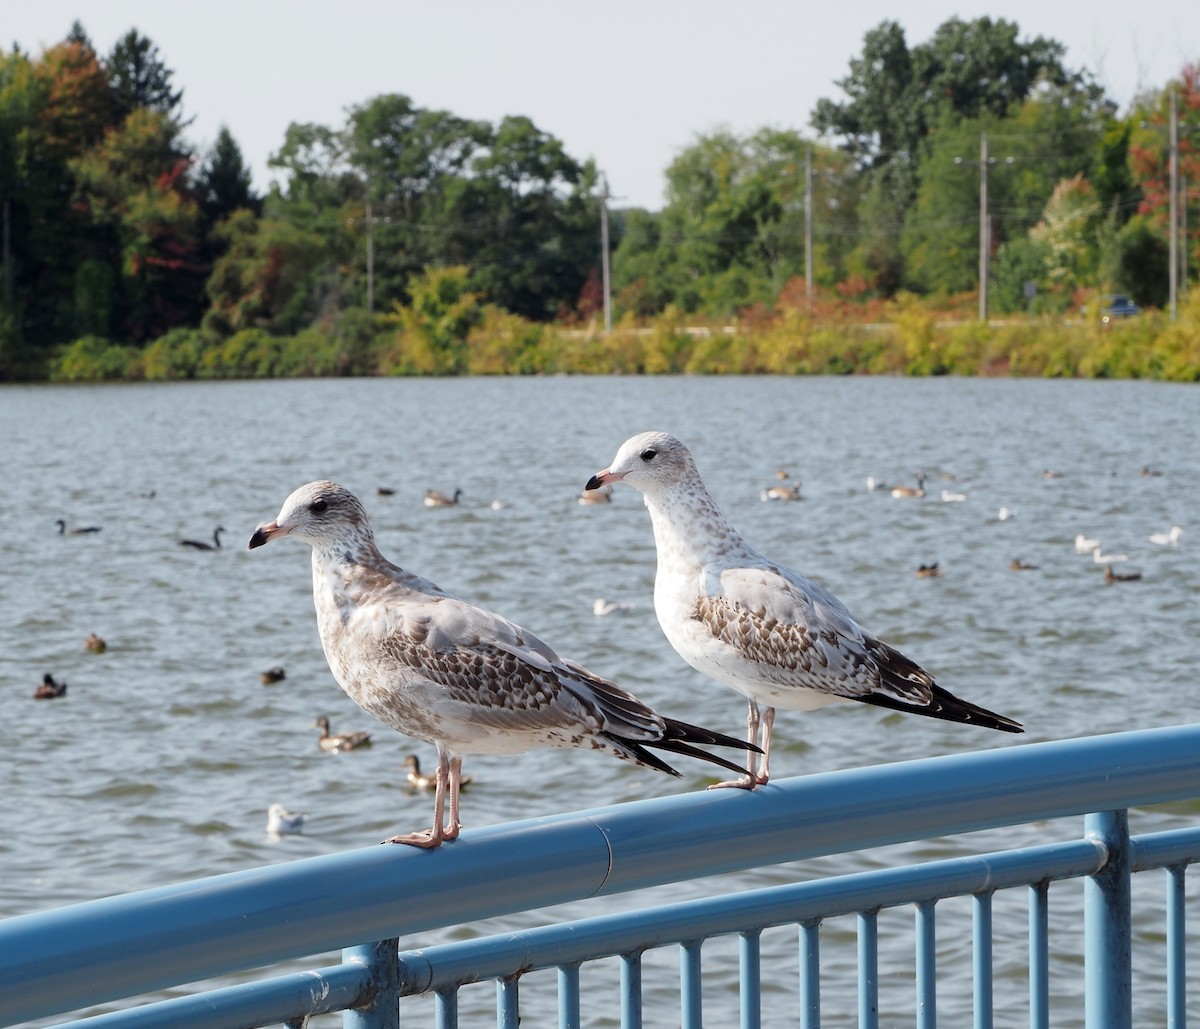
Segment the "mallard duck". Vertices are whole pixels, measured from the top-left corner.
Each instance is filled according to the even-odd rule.
[[[416,790],[424,791],[436,788],[438,775],[422,773],[418,757],[414,754],[408,754],[404,760],[404,764],[408,770],[406,777],[406,781],[409,787]],[[473,776],[462,776],[459,782],[459,789],[465,788],[473,780]]]
[[[261,673],[261,681],[263,685],[270,685],[282,681],[287,678],[284,668],[279,666],[275,666]]]
[[[920,564],[916,572],[917,577],[936,577],[942,575],[937,562],[930,564]]]
[[[925,491],[924,486],[926,479],[925,472],[919,472],[916,477],[917,481],[917,486],[899,485],[892,487],[890,492],[892,497],[900,499],[907,498],[920,498],[925,496]]]
[[[797,480],[791,487],[785,486],[773,486],[760,491],[760,498],[763,502],[774,501],[799,501],[803,499],[800,492],[800,484]]]
[[[431,489],[425,491],[423,504],[428,507],[443,507],[456,506],[459,502],[462,493],[462,489],[455,489],[453,496],[449,496],[440,491]]]
[[[1123,573],[1115,572],[1111,564],[1105,566],[1105,572],[1104,579],[1106,583],[1136,581],[1142,579],[1142,573],[1138,572],[1131,572]]]
[[[214,530],[212,544],[202,541],[187,539],[180,540],[180,545],[199,550],[210,551],[221,549],[220,536],[225,530],[222,526],[217,526]]]
[[[93,632],[85,639],[85,648],[92,652],[100,654],[105,653],[107,649],[106,641]]]
[[[330,752],[338,752],[354,750],[370,745],[371,739],[371,733],[363,731],[334,734],[330,733],[330,724],[327,717],[321,716],[314,722],[312,727],[320,729],[321,733],[318,742],[320,749]]]
[[[42,682],[35,690],[33,694],[34,699],[53,699],[66,695],[68,685],[65,681],[57,683],[50,673],[45,673]]]
[[[306,815],[302,813],[291,813],[282,804],[274,803],[268,809],[267,833],[272,836],[278,836],[288,834],[298,834],[302,833]]]
[[[59,528],[59,535],[79,535],[92,534],[101,531],[101,527],[97,526],[84,526],[67,529],[65,520],[57,518],[56,523]]]

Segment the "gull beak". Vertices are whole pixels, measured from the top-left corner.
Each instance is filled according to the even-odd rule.
[[[585,485],[585,490],[594,490],[611,483],[618,482],[624,478],[624,473],[615,474],[609,470],[604,470],[592,476]]]
[[[275,521],[267,523],[263,523],[256,528],[248,544],[248,549],[254,549],[265,544],[275,537],[281,535],[287,535],[287,531],[281,529]]]

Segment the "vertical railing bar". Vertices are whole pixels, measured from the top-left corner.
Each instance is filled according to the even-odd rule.
[[[993,988],[993,956],[992,892],[973,895],[973,1029],[993,1029],[994,1013]]]
[[[1187,972],[1186,968],[1185,875],[1185,865],[1173,865],[1166,869],[1167,877],[1166,933],[1167,1021],[1168,1029],[1186,1029]]]
[[[804,923],[800,928],[800,1029],[820,1029],[821,1014],[820,993],[820,921]]]
[[[703,1029],[701,952],[702,940],[685,941],[681,946],[681,1029]]]
[[[496,980],[497,1029],[519,1029],[520,1018],[519,1009],[519,976],[508,976]]]
[[[741,1029],[761,1029],[761,930],[751,930],[739,934],[740,999]]]
[[[1107,859],[1100,871],[1084,879],[1085,1023],[1086,1029],[1129,1029],[1132,1025],[1132,910],[1130,877],[1131,867],[1127,810],[1090,813],[1085,818],[1085,836],[1103,845],[1107,852]]]
[[[1029,989],[1030,1029],[1049,1029],[1049,983],[1048,926],[1048,881],[1044,880],[1029,887]]]
[[[858,994],[859,1029],[878,1029],[878,946],[877,909],[859,913],[857,918]]]
[[[576,962],[558,966],[559,1029],[580,1029],[580,965]]]
[[[435,993],[435,1029],[458,1029],[458,993],[456,987],[448,987]]]
[[[342,949],[342,958],[345,963],[360,964],[367,968],[371,991],[370,1001],[360,1007],[343,1011],[343,1029],[399,1029],[399,987],[398,938],[393,938]]]
[[[936,926],[935,901],[925,900],[916,904],[916,977],[917,981],[916,1022],[918,1029],[936,1029]]]
[[[621,1029],[642,1029],[642,953],[638,951],[621,955]]]

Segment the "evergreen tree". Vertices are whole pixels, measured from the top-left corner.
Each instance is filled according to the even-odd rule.
[[[206,231],[235,210],[244,209],[261,214],[262,200],[253,190],[251,174],[243,159],[241,151],[227,127],[223,125],[220,129],[216,141],[205,157],[196,179],[196,189],[205,223]]]
[[[106,64],[118,119],[123,118],[136,109],[145,108],[172,116],[181,101],[183,93],[172,88],[173,71],[167,67],[159,56],[158,48],[146,37],[132,29],[115,44]]]

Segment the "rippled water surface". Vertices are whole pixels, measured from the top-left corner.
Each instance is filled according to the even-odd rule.
[[[297,484],[333,477],[363,497],[385,556],[533,629],[559,651],[620,682],[661,710],[737,734],[743,725],[743,701],[683,666],[663,638],[652,615],[653,541],[639,494],[621,487],[603,508],[576,504],[581,484],[636,430],[666,428],[688,442],[715,498],[753,544],[832,588],[870,629],[928,667],[951,691],[1024,721],[1029,732],[1018,738],[856,705],[779,716],[773,770],[777,776],[1192,720],[1196,705],[1200,586],[1193,515],[1200,507],[1200,391],[1151,383],[866,379],[569,379],[436,381],[330,381],[0,389],[0,436],[10,493],[0,525],[0,675],[7,713],[0,917],[246,867],[363,846],[429,823],[431,799],[402,789],[404,754],[421,750],[362,715],[332,681],[317,641],[306,546],[286,540],[251,553],[244,544]],[[706,782],[704,768],[682,762],[684,784],[592,753],[536,752],[516,758],[468,758],[463,822],[473,826],[674,792]],[[1024,896],[997,900],[997,1024],[1026,1019]],[[883,1024],[912,1024],[911,912],[881,916]],[[970,968],[960,957],[971,911],[949,902],[939,923],[942,1021],[963,1025],[969,1016]],[[768,1024],[795,1020],[796,936],[783,930],[763,936]],[[831,923],[824,946],[826,1020],[854,1012],[852,924]],[[736,1023],[736,947],[717,940],[704,948],[711,1024]],[[677,1021],[677,957],[671,952],[646,959],[647,1025]],[[1081,1025],[1074,916],[1063,918],[1055,1025]],[[882,863],[870,854],[729,876],[728,890]],[[1098,537],[1143,579],[1105,586],[1101,569],[1072,547],[1077,532]],[[372,749],[338,756],[319,752],[311,722],[325,713],[336,730],[374,729]],[[591,1025],[615,1025],[612,968],[584,974]],[[533,976],[523,992],[529,1024],[552,1024],[554,978]],[[309,813],[305,834],[271,842],[264,831],[271,802]],[[865,489],[866,478],[913,483],[918,469],[929,474],[925,499],[902,501]],[[802,484],[802,503],[762,503],[759,497],[781,467]],[[45,671],[70,682],[66,699],[35,703],[30,695]],[[464,1025],[492,1008],[491,988],[463,991]],[[425,510],[420,497],[427,488],[464,491],[458,508]],[[979,840],[947,840],[908,849],[931,858],[981,846]],[[1175,810],[1135,818],[1137,831],[1181,824],[1190,815]],[[208,538],[219,523],[226,547],[210,554],[180,547],[179,538]],[[584,916],[649,902],[628,896],[569,910]],[[1154,546],[1146,537],[1177,524],[1186,530],[1177,547]],[[592,613],[599,597],[635,606],[602,618]],[[59,537],[55,519],[102,532]],[[260,672],[283,665],[285,681],[263,687]],[[85,651],[89,632],[106,638],[107,654]],[[690,895],[695,885],[661,891],[654,902]],[[432,1007],[416,1002],[413,1024],[432,1021]],[[943,575],[918,579],[915,568],[935,561]],[[1162,923],[1138,932],[1147,949]],[[943,488],[967,499],[941,503]],[[1138,958],[1153,971],[1158,950]],[[1061,887],[1069,909],[1079,890]],[[1038,567],[1014,573],[1014,558]]]

